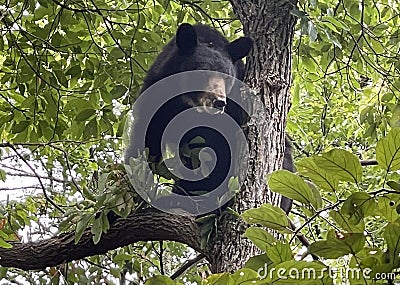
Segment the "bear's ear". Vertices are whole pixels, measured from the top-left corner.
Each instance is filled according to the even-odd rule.
[[[253,45],[253,40],[247,37],[242,37],[232,42],[227,46],[227,50],[233,61],[234,62],[247,56],[251,49]]]
[[[185,23],[180,25],[177,31],[176,38],[176,43],[178,47],[179,51],[179,53],[184,54],[190,52],[197,46],[198,42],[197,35],[195,30],[192,25]]]

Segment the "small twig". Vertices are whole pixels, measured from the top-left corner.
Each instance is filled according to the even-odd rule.
[[[64,213],[64,211],[53,201],[50,198],[47,194],[46,189],[42,181],[42,180],[35,170],[28,162],[18,151],[15,147],[15,146],[10,143],[7,143],[3,145],[6,146],[12,149],[16,154],[28,167],[34,174],[35,176],[38,180],[43,192],[45,198],[48,202],[62,213]]]
[[[333,204],[322,209],[317,211],[316,212],[313,216],[298,228],[294,231],[294,235],[293,236],[290,240],[289,242],[292,242],[295,237],[299,236],[299,232],[307,225],[309,224],[323,212],[328,211],[326,210],[333,209],[345,201],[343,200],[339,200],[339,201],[334,204]]]
[[[0,188],[0,191],[21,191],[30,189],[35,190],[40,189],[42,188],[38,185],[39,186],[29,186],[21,187],[7,188],[9,187],[5,188]]]
[[[70,181],[61,179],[51,176],[38,176],[42,179],[50,180],[59,183],[70,183]],[[12,173],[6,172],[6,176],[26,177],[37,177],[36,175],[28,173]]]
[[[206,257],[204,254],[200,254],[194,258],[189,260],[184,264],[173,274],[169,277],[173,280],[177,279],[182,274],[191,267],[199,262]]]
[[[376,195],[383,193],[386,194],[396,194],[400,195],[400,192],[395,190],[388,189],[382,188],[382,189],[370,192],[367,192],[368,194],[373,196]]]
[[[362,166],[369,166],[378,165],[378,164],[377,160],[369,159],[371,160],[361,160],[360,162]]]
[[[87,258],[83,258],[82,260],[83,260],[89,264],[97,267],[108,272],[109,272],[109,268],[108,268],[97,263],[91,261]]]
[[[308,240],[305,236],[301,234],[297,234],[296,236],[301,243],[301,244],[307,248],[310,246],[310,242]],[[294,232],[295,230],[296,232],[296,226],[292,223],[294,222],[290,221],[290,226]],[[314,260],[319,260],[318,256],[311,254]]]

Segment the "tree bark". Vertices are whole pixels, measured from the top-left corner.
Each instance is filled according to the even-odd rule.
[[[7,267],[13,267],[25,270],[38,270],[94,255],[103,254],[110,250],[131,244],[140,241],[168,240],[180,242],[188,245],[197,251],[202,252],[200,245],[200,231],[193,217],[173,215],[153,209],[148,210],[133,214],[124,219],[119,219],[112,224],[108,232],[103,234],[99,243],[94,244],[92,240],[92,235],[89,228],[85,232],[77,244],[75,244],[75,232],[65,233],[59,235],[42,241],[25,243],[13,243],[13,248],[8,249],[0,248],[0,266]]]
[[[243,24],[244,34],[253,39],[254,43],[252,53],[247,59],[247,69],[246,82],[255,92],[265,106],[265,112],[263,117],[254,118],[248,123],[249,153],[249,172],[235,205],[237,211],[241,213],[245,210],[257,207],[264,203],[270,203],[276,206],[280,206],[280,195],[269,191],[266,182],[267,174],[281,167],[284,153],[284,147],[286,118],[290,105],[291,67],[291,52],[293,33],[296,20],[290,12],[296,4],[295,0],[291,2],[278,0],[267,1],[263,0],[230,0],[237,16]],[[247,226],[241,221],[227,215],[221,220],[219,232],[213,241],[214,252],[219,254],[213,255],[210,260],[212,272],[227,272],[234,271],[242,267],[248,259],[258,253],[257,248],[249,241],[242,237]]]

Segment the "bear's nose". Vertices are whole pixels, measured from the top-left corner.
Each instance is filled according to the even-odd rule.
[[[223,111],[225,106],[226,106],[226,102],[225,100],[217,99],[213,101],[213,107],[218,109],[222,111]]]

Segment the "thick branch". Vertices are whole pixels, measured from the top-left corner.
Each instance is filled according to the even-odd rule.
[[[101,239],[97,245],[93,243],[90,229],[86,230],[78,244],[74,242],[74,232],[66,233],[44,240],[36,242],[24,243],[14,243],[13,248],[9,249],[0,248],[0,266],[7,267],[14,267],[26,270],[37,270],[94,255],[103,254],[110,250],[131,244],[140,241],[163,240],[169,240],[184,243],[201,253],[199,236],[200,236],[199,228],[192,217],[173,215],[153,209],[148,210],[133,214],[124,219],[118,219],[111,227],[107,233],[103,234]]]

